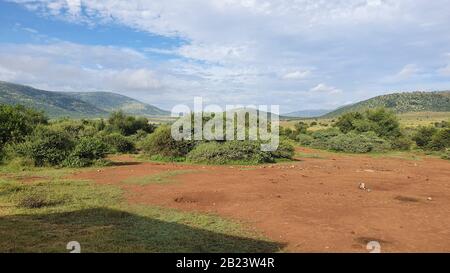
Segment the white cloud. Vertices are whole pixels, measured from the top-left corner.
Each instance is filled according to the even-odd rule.
[[[302,80],[307,78],[311,76],[311,71],[307,70],[298,70],[296,71],[290,72],[283,75],[282,77],[283,79],[294,80]]]
[[[323,83],[321,83],[314,87],[315,88],[310,89],[311,92],[318,93],[335,94],[343,93],[342,92],[342,90],[334,87],[333,86],[329,86]]]
[[[423,71],[418,65],[414,64],[408,64],[404,66],[398,71],[398,72],[393,75],[385,77],[382,82],[390,83],[394,83],[406,81],[416,77],[420,76]]]
[[[156,73],[151,69],[148,60],[142,55],[129,49],[123,48],[99,46],[89,46],[70,43],[57,43],[46,45],[0,45],[0,79],[31,84],[56,90],[111,90],[121,92],[142,90],[150,92],[162,88]]]
[[[247,104],[262,99],[268,102],[277,102],[283,92],[297,94],[318,82],[332,82],[346,91],[342,102],[369,86],[373,95],[386,90],[409,88],[408,82],[425,73],[427,67],[432,67],[434,74],[441,57],[435,52],[447,52],[450,45],[450,9],[441,8],[450,5],[450,0],[357,0],[335,1],[313,0],[177,0],[151,1],[131,0],[127,1],[107,0],[74,1],[56,0],[15,0],[38,13],[72,22],[94,25],[121,24],[128,27],[153,34],[183,39],[182,46],[172,48],[152,48],[150,44],[142,52],[170,55],[170,61],[157,65],[151,64],[139,51],[122,48],[69,45],[61,46],[56,45],[35,46],[31,45],[14,52],[18,56],[27,56],[38,62],[47,62],[67,70],[74,69],[81,74],[90,69],[99,75],[118,73],[129,76],[132,70],[136,78],[152,78],[142,86],[131,86],[125,77],[117,77],[123,84],[113,80],[114,86],[135,90],[144,88],[163,89],[172,96],[158,99],[172,101],[201,93],[215,101],[225,101],[239,99],[250,100],[241,103]],[[320,83],[308,95],[306,103],[317,104],[321,101],[326,104],[341,102],[323,95],[327,92],[338,93],[342,90]],[[13,68],[11,63],[1,73],[21,79],[24,74],[29,82],[41,83],[51,79],[38,72],[21,73],[26,68]],[[101,89],[103,83],[90,79],[86,85]],[[424,81],[423,85],[438,86],[430,79],[429,83]],[[75,81],[70,81],[66,86],[78,86]],[[295,108],[296,102],[286,102]]]

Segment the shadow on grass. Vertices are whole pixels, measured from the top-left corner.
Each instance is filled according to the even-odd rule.
[[[113,161],[111,164],[111,166],[128,166],[141,165],[142,163],[143,162],[127,161]]]
[[[194,252],[224,252],[228,253],[253,252],[276,252],[283,248],[283,244],[256,239],[228,235],[173,222],[168,222],[123,211],[103,208],[95,208],[64,213],[6,216],[0,218],[0,252],[69,252],[66,248],[68,241],[78,241],[81,245],[82,252]]]

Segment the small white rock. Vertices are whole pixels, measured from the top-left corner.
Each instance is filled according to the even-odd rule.
[[[360,183],[359,185],[359,189],[364,190],[366,190],[365,183]]]
[[[428,201],[432,201],[433,200],[432,197],[428,197],[427,199]]]

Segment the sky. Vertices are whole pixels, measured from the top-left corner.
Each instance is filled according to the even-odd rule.
[[[10,0],[0,0],[0,80],[24,84],[45,90],[62,91],[110,91],[129,96],[168,110],[178,104],[192,105],[195,96],[202,96],[205,104],[278,105],[281,113],[309,109],[331,109],[382,94],[397,92],[450,90],[450,0],[191,0]]]

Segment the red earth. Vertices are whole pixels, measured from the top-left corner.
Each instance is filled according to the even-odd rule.
[[[368,252],[366,246],[369,241],[379,241],[382,252],[450,252],[450,162],[436,158],[424,157],[416,160],[390,157],[377,157],[362,155],[342,155],[320,152],[303,148],[298,151],[309,156],[287,163],[256,166],[202,166],[171,163],[134,162],[132,157],[119,157],[114,159],[123,162],[118,166],[77,173],[72,178],[90,180],[102,183],[119,185],[124,190],[128,203],[154,205],[189,211],[212,213],[229,219],[238,220],[255,229],[271,240],[286,244],[284,252]],[[143,185],[124,183],[126,179],[143,177],[176,170],[192,170],[188,172],[175,172],[171,183],[149,184]],[[363,190],[358,187],[363,182],[369,190]]]

